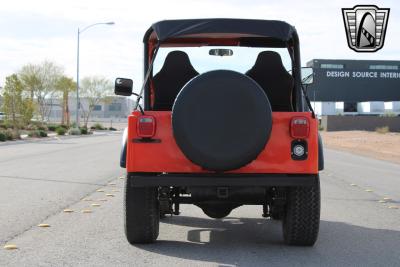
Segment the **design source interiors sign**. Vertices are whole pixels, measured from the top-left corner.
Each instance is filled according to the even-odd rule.
[[[373,71],[341,71],[327,70],[325,74],[326,78],[373,78],[394,79],[400,79],[400,72],[389,72],[381,71],[383,72]]]
[[[341,70],[335,69],[324,69],[318,68],[314,69],[314,74],[313,83],[308,86],[308,95],[317,101],[329,101],[336,102],[341,101],[356,102],[379,101],[400,101],[400,71],[376,70],[363,69],[361,68],[349,68]],[[360,65],[368,63],[362,62]]]

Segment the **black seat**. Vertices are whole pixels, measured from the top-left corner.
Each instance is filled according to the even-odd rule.
[[[273,51],[262,51],[258,56],[254,65],[246,74],[258,83],[263,88],[269,99],[273,111],[293,111],[292,100],[292,94],[294,83],[293,77],[287,72],[282,63],[280,55]]]
[[[188,56],[185,52],[181,51],[173,51],[168,54],[162,67],[160,71],[155,75],[153,79],[154,91],[154,101],[153,110],[167,111],[172,109],[173,104],[177,95],[185,84],[190,80],[199,74],[192,66]]]

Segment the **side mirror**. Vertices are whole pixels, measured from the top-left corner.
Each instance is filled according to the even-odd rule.
[[[130,79],[121,78],[117,78],[115,81],[115,86],[114,93],[117,95],[126,96],[130,96],[132,95],[133,87],[133,81]]]
[[[302,67],[301,70],[301,74],[302,84],[304,85],[308,85],[313,83],[313,68],[311,67]]]

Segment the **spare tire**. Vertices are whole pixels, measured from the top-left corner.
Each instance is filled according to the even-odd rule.
[[[272,112],[268,98],[260,86],[253,80],[247,76],[237,72],[225,70],[217,70],[202,74],[194,78],[185,85],[178,95],[173,106],[172,115],[172,122],[173,134],[177,144],[181,150],[189,160],[205,169],[215,171],[225,171],[237,169],[253,161],[265,147],[269,138],[272,126]]]

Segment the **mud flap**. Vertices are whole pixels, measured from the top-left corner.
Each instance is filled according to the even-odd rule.
[[[323,148],[323,144],[322,139],[320,133],[318,133],[318,170],[320,171],[324,169],[324,159]]]
[[[122,168],[126,168],[126,161],[127,143],[127,128],[125,128],[124,131],[122,139],[122,147],[120,155],[120,167]]]

